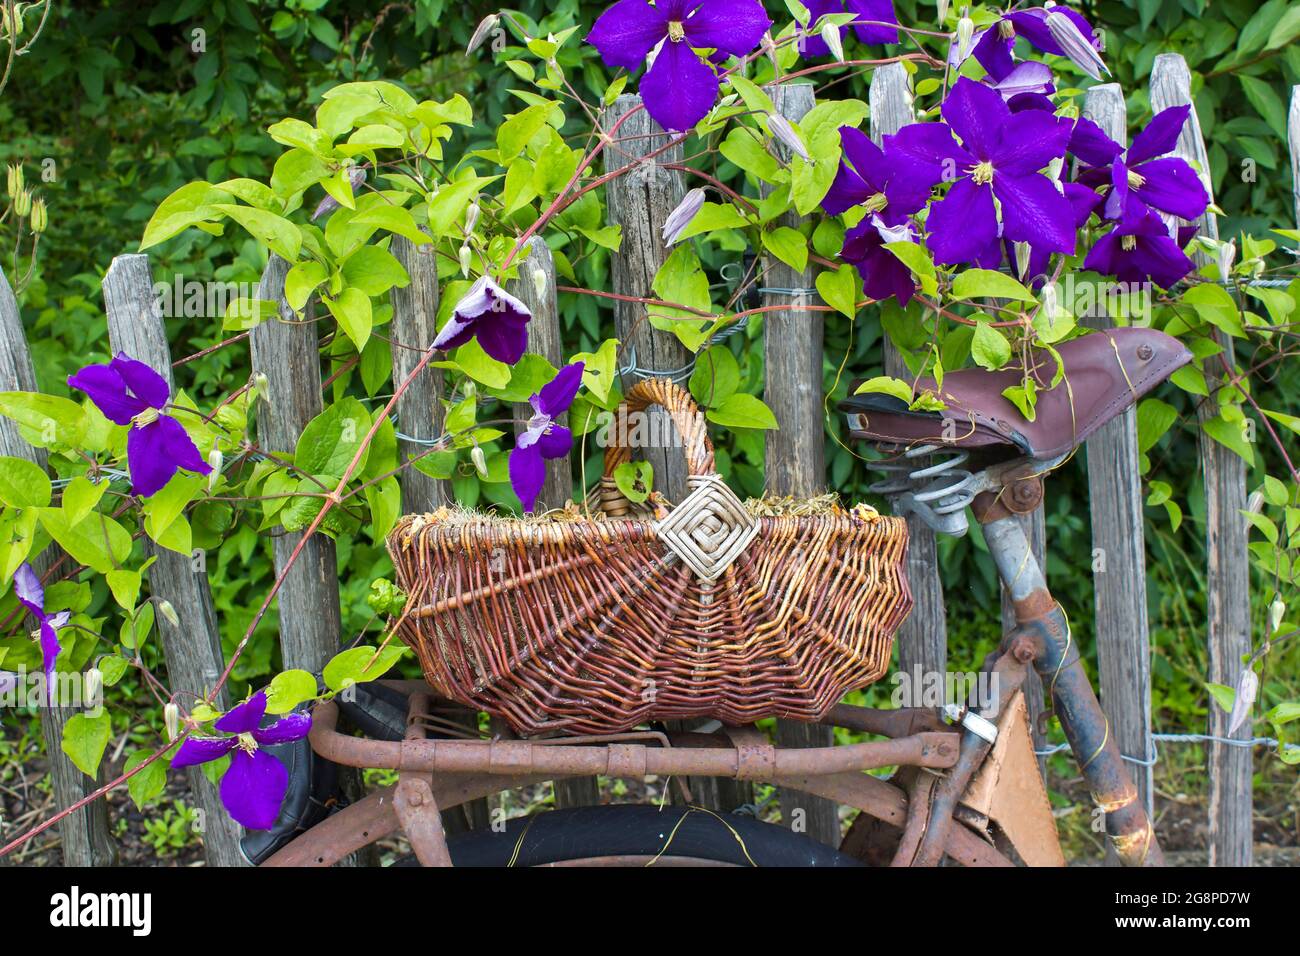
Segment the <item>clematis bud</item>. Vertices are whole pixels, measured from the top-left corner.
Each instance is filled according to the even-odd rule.
[[[163,599],[158,604],[158,611],[165,620],[174,627],[180,627],[180,621],[177,613],[170,601]]]
[[[539,298],[543,297],[546,293],[548,285],[548,279],[546,271],[538,266],[533,270],[532,275],[533,283],[536,294]]]
[[[1043,285],[1040,294],[1043,312],[1047,319],[1049,326],[1053,324],[1059,309],[1058,291],[1055,283],[1048,282]]]
[[[13,208],[16,215],[21,218],[27,216],[31,208],[32,199],[30,191],[23,187],[16,195],[13,200]]]
[[[9,165],[7,168],[7,194],[11,199],[15,198],[24,188],[24,175],[21,165]]]
[[[1232,735],[1245,722],[1257,696],[1259,683],[1258,675],[1248,666],[1243,671],[1239,679],[1233,706],[1229,719],[1228,735]]]
[[[168,702],[164,707],[164,723],[168,741],[174,741],[178,735],[180,714],[178,705],[172,702]]]
[[[476,444],[471,448],[471,459],[480,477],[486,479],[488,476],[488,472],[485,455],[482,447]]]
[[[1100,81],[1102,72],[1109,75],[1109,71],[1095,48],[1073,19],[1053,6],[1048,6],[1046,17],[1046,24],[1051,35],[1070,60],[1093,79]]]
[[[472,250],[467,241],[461,245],[458,255],[460,267],[463,276],[467,277],[469,273],[471,262]]]
[[[938,0],[937,7],[937,22],[940,27],[945,22],[949,6],[949,0]]]
[[[1264,503],[1264,496],[1262,492],[1257,490],[1248,497],[1246,510],[1253,514],[1258,514],[1262,512]]]
[[[769,130],[773,137],[787,147],[791,153],[801,158],[806,162],[811,162],[811,157],[799,134],[786,118],[778,114],[773,113],[768,115],[768,124]]]
[[[208,485],[208,492],[211,494],[215,489],[221,474],[223,463],[223,454],[219,449],[214,447],[207,457],[207,460],[212,470],[209,476]]]
[[[44,232],[47,227],[48,221],[46,204],[43,199],[38,198],[33,200],[31,209],[30,222],[30,227],[32,232],[39,235]]]
[[[662,238],[666,245],[670,246],[678,242],[686,228],[702,208],[705,196],[705,189],[697,187],[688,191],[683,198],[666,219],[662,231]]]
[[[1286,605],[1279,596],[1271,604],[1269,610],[1271,629],[1271,633],[1275,633],[1279,630],[1286,612]]]
[[[481,46],[488,36],[500,21],[500,15],[494,12],[481,20],[472,34],[466,49],[466,55],[471,55]]]
[[[477,202],[471,202],[467,209],[464,231],[467,236],[472,233],[480,215],[480,208]]]
[[[1031,251],[1029,243],[1020,241],[1016,241],[1014,245],[1017,273],[1020,277],[1024,278],[1029,270]]]
[[[1221,242],[1217,250],[1217,264],[1223,281],[1228,281],[1232,271],[1236,256],[1236,239],[1225,242]]]
[[[92,666],[86,673],[84,679],[84,701],[92,706],[98,702],[103,688],[103,677],[102,672],[98,667]]]
[[[760,42],[760,47],[772,63],[779,73],[778,51],[770,32],[765,33]]]
[[[476,386],[474,382],[467,380],[462,388],[462,392],[465,398],[472,398],[476,397]]]
[[[826,44],[837,61],[841,62],[845,60],[840,27],[833,23],[828,23],[820,29],[821,37]]]
[[[269,379],[265,373],[259,372],[254,375],[253,380],[253,385],[255,396],[266,402],[269,406],[271,403],[268,395]]]
[[[958,62],[963,62],[971,52],[971,44],[974,33],[974,22],[970,17],[963,13],[958,22],[956,31],[957,53]]]

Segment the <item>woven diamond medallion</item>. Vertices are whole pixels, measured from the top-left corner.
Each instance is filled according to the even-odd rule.
[[[742,502],[717,474],[704,476],[693,476],[687,481],[694,489],[655,527],[659,539],[704,581],[712,581],[722,574],[744,550],[759,530],[758,521],[746,511]]]

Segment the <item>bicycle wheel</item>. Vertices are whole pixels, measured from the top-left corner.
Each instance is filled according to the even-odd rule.
[[[798,833],[739,814],[719,814],[697,808],[630,804],[587,807],[544,812],[509,821],[502,831],[478,830],[449,837],[448,843],[453,865],[475,867],[586,865],[601,866],[716,866],[857,867],[862,863]],[[394,866],[419,866],[413,855],[397,861]]]

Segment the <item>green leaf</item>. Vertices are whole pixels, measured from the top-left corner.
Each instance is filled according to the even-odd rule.
[[[533,137],[546,125],[554,104],[546,103],[531,106],[507,119],[499,128],[496,139],[502,165],[507,164],[521,152]]]
[[[212,209],[224,214],[238,223],[257,240],[265,244],[274,252],[290,262],[296,261],[302,244],[302,237],[297,226],[280,216],[258,208],[226,203],[213,204]]]
[[[894,397],[910,406],[913,400],[914,394],[911,385],[900,379],[888,376],[876,376],[864,382],[855,390],[854,394],[883,393]]]
[[[432,241],[428,235],[418,228],[410,212],[401,206],[386,202],[380,202],[356,214],[351,221],[351,226],[368,226],[373,225],[405,238],[417,245],[427,244]]]
[[[789,267],[797,272],[802,272],[806,267],[808,259],[807,241],[802,234],[793,228],[782,226],[770,232],[763,232],[762,237],[765,248]]]
[[[129,613],[134,611],[137,603],[142,582],[142,576],[140,572],[126,569],[115,569],[110,571],[105,575],[106,581],[117,604]]]
[[[697,357],[688,386],[691,393],[702,405],[713,407],[718,406],[736,392],[740,384],[740,373],[738,364],[732,352],[724,345],[715,345]]]
[[[298,470],[308,475],[341,477],[358,450],[371,424],[371,419],[364,406],[355,397],[347,396],[327,408],[304,428],[295,449],[294,464]],[[364,468],[368,453],[368,449],[358,464],[358,470]]]
[[[363,245],[348,257],[342,266],[341,273],[346,286],[356,288],[371,297],[382,295],[394,287],[405,288],[410,282],[409,276],[400,262],[388,251],[373,245]]]
[[[744,229],[750,224],[731,203],[721,203],[705,202],[697,213],[679,235],[679,241],[698,235],[724,229]]]
[[[111,736],[111,720],[108,712],[104,711],[96,716],[80,713],[73,715],[64,727],[61,748],[77,768],[91,778],[96,777],[103,754]]]
[[[277,674],[266,688],[267,698],[266,712],[273,715],[287,714],[303,702],[314,699],[317,695],[318,687],[316,678],[306,670],[292,669]]]
[[[140,252],[171,238],[194,224],[219,219],[220,213],[213,208],[215,204],[227,203],[232,197],[230,193],[221,190],[206,182],[193,182],[178,188],[161,202],[146,226],[139,247]]]
[[[316,260],[306,260],[292,267],[286,275],[284,290],[286,303],[296,312],[301,311],[314,291],[329,276],[326,267]]]
[[[166,485],[147,500],[144,504],[146,533],[155,541],[161,543],[164,534],[182,514],[185,508],[193,499],[207,479],[202,476],[178,472]]]
[[[1235,699],[1236,693],[1234,688],[1219,683],[1206,683],[1206,688],[1217,705],[1226,713],[1231,713]]]
[[[360,289],[348,285],[336,298],[322,297],[327,307],[359,352],[364,348],[373,327],[372,303],[370,297]]]
[[[25,459],[5,456],[0,456],[0,503],[18,508],[23,508],[32,506],[43,507],[50,505],[52,491],[51,483],[45,471],[35,464]]]
[[[1014,404],[1024,417],[1031,422],[1035,421],[1036,415],[1036,387],[1033,379],[1026,379],[1021,385],[1009,387],[1003,390],[1001,394]]]
[[[743,393],[738,393],[730,396],[716,407],[707,410],[706,417],[716,424],[731,428],[777,429],[778,425],[774,414],[764,402],[755,396]]]
[[[74,447],[79,444],[87,428],[87,413],[82,406],[66,398],[34,392],[17,391],[0,393],[0,413],[19,424],[22,437],[31,444],[44,448],[59,446]]]
[[[144,810],[145,806],[157,799],[164,791],[166,783],[167,760],[159,758],[131,777],[127,782],[128,792],[138,810]],[[131,753],[124,765],[124,772],[129,773],[142,764],[152,756],[152,751],[140,749]]]
[[[971,349],[972,357],[978,365],[990,371],[1002,368],[1011,359],[1011,346],[1003,334],[988,322],[980,322],[975,326]]]
[[[958,273],[953,282],[952,295],[954,299],[967,299],[981,297],[1002,298],[1030,302],[1037,301],[1032,292],[1011,276],[1002,273],[984,269],[970,269]]]
[[[653,467],[649,462],[643,461],[629,462],[622,463],[616,467],[613,476],[617,487],[628,500],[634,503],[641,503],[646,501],[653,486]]]
[[[449,364],[459,369],[472,379],[491,388],[505,388],[511,380],[511,370],[509,366],[487,355],[475,338],[456,349]]]
[[[1223,287],[1210,283],[1202,283],[1187,290],[1182,297],[1182,302],[1193,307],[1199,318],[1231,336],[1241,338],[1246,337],[1239,309],[1234,299]]]
[[[841,155],[839,128],[843,126],[857,127],[867,116],[869,111],[867,103],[854,99],[824,101],[815,106],[799,121],[798,128],[802,133],[813,161],[810,163],[797,156],[791,162],[792,197],[799,213],[804,216],[813,211],[825,196],[837,172]]]
[[[69,524],[61,509],[45,508],[38,511],[41,525],[74,559],[101,574],[106,574],[129,559],[132,543],[131,536],[115,519],[98,513],[92,514],[74,525]]]
[[[613,386],[616,369],[618,339],[605,339],[594,353],[584,352],[573,355],[571,361],[580,361],[584,362],[583,383],[587,389],[597,396],[602,403],[607,403]]]
[[[1250,442],[1246,440],[1246,432],[1244,426],[1244,417],[1237,406],[1224,406],[1217,417],[1206,419],[1202,422],[1202,428],[1212,439],[1238,454],[1252,468],[1255,462],[1254,450]]]
[[[857,277],[854,267],[845,263],[832,271],[823,271],[816,274],[815,285],[824,302],[852,320],[856,315],[857,297]]]
[[[1136,413],[1138,448],[1139,452],[1144,453],[1150,450],[1178,419],[1178,412],[1174,407],[1158,399],[1148,398],[1139,403]]]
[[[888,249],[894,256],[904,263],[919,281],[924,294],[932,296],[937,292],[937,275],[934,263],[928,252],[917,243],[904,240],[884,244],[884,248]]]
[[[389,477],[375,484],[367,486],[365,492],[371,516],[371,537],[376,545],[382,545],[388,534],[396,524],[401,514],[401,495],[399,482],[396,477]]]
[[[336,692],[354,684],[374,680],[380,677],[394,665],[406,652],[406,646],[394,641],[379,651],[370,646],[362,646],[343,651],[326,664],[322,675],[327,687]]]
[[[659,298],[703,311],[712,312],[708,278],[693,247],[689,245],[678,245],[658,271],[652,284],[652,289]],[[649,320],[654,328],[674,332],[689,350],[695,351],[708,338],[702,326],[709,320],[684,310],[657,306],[649,309]]]

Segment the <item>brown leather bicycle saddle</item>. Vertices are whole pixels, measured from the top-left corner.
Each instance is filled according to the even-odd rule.
[[[914,387],[918,395],[929,389],[947,405],[942,411],[912,411],[897,397],[876,393],[851,395],[837,406],[849,415],[850,437],[884,444],[909,446],[931,444],[968,448],[1002,445],[1014,447],[1032,458],[1047,459],[1065,454],[1176,371],[1193,357],[1187,348],[1175,338],[1153,329],[1122,328],[1091,333],[1063,343],[1057,349],[1066,374],[1057,387],[1049,389],[1057,370],[1056,361],[1046,349],[1033,352],[1033,375],[1039,386],[1035,421],[1029,422],[1002,392],[1022,381],[1022,366],[990,372],[979,368],[948,372],[940,390],[932,377],[921,377]]]

